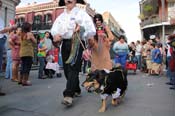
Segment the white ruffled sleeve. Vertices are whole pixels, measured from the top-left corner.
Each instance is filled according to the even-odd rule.
[[[96,34],[96,30],[93,22],[92,19],[85,11],[81,10],[78,14],[76,18],[76,24],[77,22],[80,26],[84,27],[85,31],[83,36],[88,39],[91,37],[92,37]]]
[[[64,19],[63,20],[64,16],[65,15],[60,14],[62,15],[58,16],[52,26],[51,31],[52,36],[54,36],[58,34],[61,36],[62,36],[66,33],[67,33],[68,30],[67,30]]]
[[[0,19],[0,31],[4,29],[4,23],[2,19]]]

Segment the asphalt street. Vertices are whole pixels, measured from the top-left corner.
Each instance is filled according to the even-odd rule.
[[[66,81],[65,80],[64,75],[60,78],[46,79],[42,80],[37,78],[37,71],[33,70],[30,75],[30,79],[33,85],[29,87],[25,87],[18,85],[18,84],[7,79],[1,79],[1,84],[3,87],[3,91],[6,92],[7,96],[0,96],[0,116],[175,116],[175,90],[169,90],[170,86],[165,84],[168,80],[165,76],[155,77],[157,76],[148,76],[144,73],[139,72],[138,71],[136,75],[131,73],[128,74],[128,87],[125,98],[121,104],[115,107],[111,105],[111,98],[108,99],[107,106],[107,111],[103,113],[99,113],[98,110],[100,106],[101,102],[99,95],[93,93],[89,93],[82,87],[82,96],[74,99],[74,105],[68,108],[62,105],[61,102],[63,98],[62,91],[64,90]],[[80,76],[81,83],[85,80],[85,76],[81,73]]]

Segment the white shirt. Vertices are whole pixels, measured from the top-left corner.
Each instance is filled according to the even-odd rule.
[[[0,16],[0,31],[4,29],[4,22]],[[4,37],[4,34],[0,34],[0,38]]]
[[[135,55],[141,55],[142,46],[139,44],[136,46],[136,51]]]
[[[76,23],[77,24],[81,26],[84,27],[85,31],[83,35],[83,38],[82,39],[91,37],[95,35],[96,34],[96,30],[93,22],[90,16],[83,10],[77,7],[74,7],[71,11],[70,13],[67,13],[66,9],[64,9],[64,12],[58,16],[54,23],[53,24],[52,28],[51,29],[51,34],[54,36],[58,34],[61,35],[61,36],[63,39],[72,38],[73,33],[76,27]]]
[[[167,45],[167,57],[171,56],[170,49],[170,45]]]
[[[51,39],[47,38],[44,38],[44,42],[47,48],[46,52],[47,52],[52,49],[52,43]]]

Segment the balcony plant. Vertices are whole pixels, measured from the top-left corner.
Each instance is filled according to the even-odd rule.
[[[143,13],[142,13],[137,17],[142,21],[146,18],[145,17]]]
[[[144,4],[143,10],[147,13],[149,14],[147,15],[151,15],[151,14],[153,10],[153,6],[149,4],[145,5]]]

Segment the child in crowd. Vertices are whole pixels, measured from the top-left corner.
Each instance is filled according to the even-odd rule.
[[[151,61],[151,50],[149,48],[146,52],[147,57],[146,58],[146,63],[149,76],[150,75],[151,75],[152,62]]]
[[[44,69],[45,65],[45,61],[46,53],[47,48],[43,38],[40,38],[40,41],[38,45],[38,54],[37,54],[40,66],[39,67],[38,78],[40,79],[44,79],[43,74]]]
[[[52,50],[51,49],[48,53],[48,54],[46,58],[46,63],[47,61],[45,72],[46,70],[46,76],[47,74],[48,78],[53,78],[53,74],[56,72],[51,68],[53,68],[53,64],[52,64],[54,61],[54,56],[52,52],[54,51]]]
[[[162,62],[161,59],[161,53],[159,47],[159,45],[158,44],[154,45],[152,44],[153,45],[152,56],[152,63],[153,61],[152,68],[152,74],[154,74],[159,75],[160,73],[160,67]],[[154,47],[155,46],[155,49]]]
[[[59,48],[55,48],[49,51],[47,56],[46,59],[47,64],[46,65],[46,72],[47,74],[45,75],[48,75],[48,78],[53,78],[53,77],[56,71],[56,77],[60,78],[61,76],[61,74],[59,70],[58,57],[58,50],[57,49]]]

